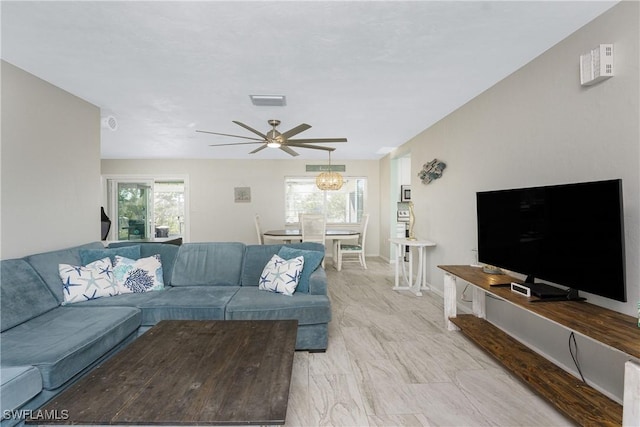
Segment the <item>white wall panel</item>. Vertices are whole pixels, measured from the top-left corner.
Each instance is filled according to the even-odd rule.
[[[2,240],[1,257],[6,259],[100,240],[100,112],[98,108],[2,60],[2,106],[1,213]]]

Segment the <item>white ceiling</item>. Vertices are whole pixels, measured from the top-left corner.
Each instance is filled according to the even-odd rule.
[[[102,158],[246,158],[267,159],[290,158],[286,153],[272,148],[248,155],[255,146],[211,147],[207,145],[246,140],[196,133],[195,128],[252,137],[251,133],[232,123],[235,119],[266,133],[268,118],[281,119],[280,132],[304,122],[314,126],[296,138],[347,137],[349,142],[335,145],[334,159],[378,159],[386,147],[397,147],[522,66],[615,4],[615,2],[517,1],[409,1],[310,1],[88,2],[21,2],[1,1],[2,58],[11,63],[102,108],[102,116],[114,115],[118,122],[118,131],[102,130]],[[283,107],[256,107],[250,103],[249,94],[286,95],[287,105]],[[326,159],[325,151],[299,149],[301,159]]]

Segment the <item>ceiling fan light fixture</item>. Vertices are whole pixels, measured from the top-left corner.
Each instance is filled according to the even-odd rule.
[[[267,139],[267,147],[273,148],[277,148],[281,147],[282,143],[282,137],[280,132],[276,130],[276,126],[280,123],[278,120],[270,120],[269,122],[273,127],[273,129],[266,133]]]
[[[292,148],[301,148],[330,151],[336,150],[332,147],[325,147],[317,144],[341,142],[347,142],[347,138],[298,138],[291,138],[311,128],[309,124],[303,123],[290,129],[281,134],[277,129],[281,122],[276,119],[269,119],[268,123],[273,129],[263,133],[237,120],[233,120],[232,122],[259,137],[260,138],[238,135],[202,130],[195,130],[198,132],[236,138],[241,138],[250,141],[232,143],[214,144],[209,144],[216,147],[223,146],[254,144],[260,144],[259,147],[249,152],[249,154],[254,154],[267,148],[279,148],[291,156],[296,156],[300,155]]]

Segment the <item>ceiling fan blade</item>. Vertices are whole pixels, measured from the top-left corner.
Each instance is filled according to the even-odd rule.
[[[266,148],[267,148],[267,144],[266,143],[261,146],[250,152],[249,153],[249,154],[253,154],[258,152]]]
[[[313,145],[301,143],[293,143],[289,140],[286,145],[296,147],[303,148],[316,149],[328,151],[333,151],[336,149],[333,147],[328,147]]]
[[[267,136],[264,134],[256,130],[245,124],[238,121],[234,121],[232,122],[242,127],[259,136],[265,140],[267,139]]]
[[[262,141],[261,139],[250,137],[236,135],[221,133],[209,131],[201,130],[196,130],[196,132],[202,133],[206,133],[210,134],[226,136],[240,138],[249,139],[258,141]]]
[[[284,145],[281,145],[279,148],[284,151],[291,155],[292,156],[297,156],[300,154],[298,153]]]
[[[240,142],[234,143],[216,144],[211,144],[208,146],[231,146],[238,145],[257,144],[264,143],[264,141],[257,141],[255,142]]]
[[[291,139],[287,141],[289,142],[302,143],[332,143],[347,142],[347,138],[318,138],[314,139]]]
[[[281,134],[285,139],[287,139],[304,131],[310,128],[311,128],[311,126],[305,123],[303,123]]]

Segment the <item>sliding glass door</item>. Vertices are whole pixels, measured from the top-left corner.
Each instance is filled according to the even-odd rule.
[[[142,181],[138,182],[117,182],[116,192],[117,216],[116,222],[118,235],[116,240],[130,240],[147,239],[153,236],[151,229],[151,222],[153,218],[153,181]]]
[[[134,176],[104,176],[105,210],[113,224],[107,240],[129,240],[186,238],[186,188],[185,179],[143,177],[139,179]]]
[[[185,210],[185,185],[183,180],[157,180],[154,184],[154,199],[155,231],[156,237],[160,237],[183,236],[184,232]]]

